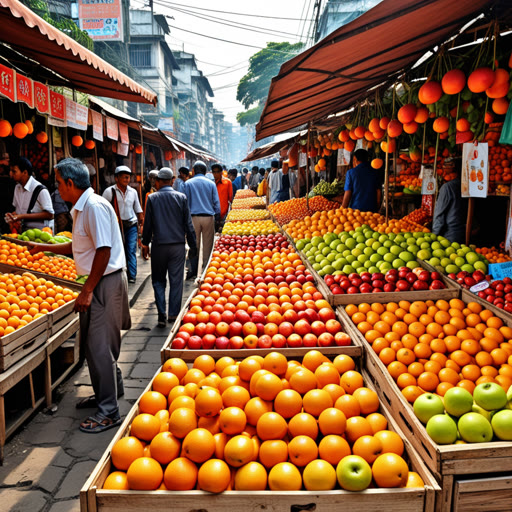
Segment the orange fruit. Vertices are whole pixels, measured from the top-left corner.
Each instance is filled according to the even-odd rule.
[[[130,429],[130,434],[138,439],[145,441],[151,441],[160,431],[160,423],[159,419],[152,415],[147,413],[143,413],[136,416],[133,420]]]
[[[411,471],[409,471],[408,477],[407,481],[405,485],[406,488],[421,488],[425,486],[424,482],[420,475],[418,473]]]
[[[161,432],[152,439],[150,446],[151,457],[161,464],[165,465],[167,464],[179,456],[181,448],[181,444],[179,440],[169,432]]]
[[[188,371],[188,367],[186,363],[182,359],[178,358],[171,358],[164,362],[162,368],[162,372],[169,372],[175,374],[178,378],[181,381]]]
[[[381,430],[385,430],[387,427],[387,420],[381,413],[372,413],[365,417],[368,422],[369,422],[372,429],[372,434],[375,435],[375,433]]]
[[[130,490],[156,490],[162,482],[164,475],[161,465],[155,460],[149,457],[142,457],[135,460],[130,466],[127,471],[127,479]]]
[[[348,394],[346,394],[339,397],[335,402],[334,407],[338,409],[344,413],[347,419],[354,416],[359,416],[361,413],[361,407],[359,402],[355,396]]]
[[[288,427],[284,418],[276,412],[266,412],[261,415],[256,424],[256,428],[258,436],[262,441],[269,440],[281,439],[286,435]]]
[[[304,394],[313,389],[316,389],[318,386],[318,382],[314,373],[307,369],[304,368],[297,371],[292,374],[289,380],[290,388],[296,390],[299,394]]]
[[[146,413],[154,415],[159,411],[167,408],[167,398],[162,393],[155,391],[148,391],[143,393],[139,401],[139,409],[141,413]]]
[[[307,464],[318,457],[318,448],[314,440],[307,436],[301,435],[293,438],[288,444],[289,461],[296,466],[302,467],[307,465]]]
[[[333,406],[332,396],[326,391],[322,389],[314,389],[307,392],[302,399],[304,412],[308,413],[316,417],[320,415],[322,411]]]
[[[332,434],[341,435],[345,432],[346,426],[346,417],[342,411],[333,407],[330,407],[322,411],[318,418],[318,424],[321,431],[323,435],[327,435]]]
[[[127,470],[131,463],[138,458],[143,457],[143,445],[139,439],[132,436],[120,438],[113,446],[111,452],[112,464],[118,469],[123,470]]]
[[[247,421],[247,417],[243,409],[236,407],[227,407],[220,412],[219,419],[219,424],[222,431],[228,435],[232,435],[239,434],[243,432],[246,426]]]
[[[253,461],[236,470],[234,485],[235,490],[256,491],[264,491],[267,487],[267,472],[263,465],[257,462]]]
[[[401,487],[405,486],[408,480],[409,469],[406,462],[401,456],[394,453],[382,453],[374,462],[372,466],[372,474],[376,484],[380,487],[384,488]]]
[[[201,465],[198,472],[197,479],[199,488],[206,491],[214,493],[219,493],[225,491],[228,487],[231,481],[231,471],[225,461],[217,459],[209,459]]]
[[[187,407],[180,407],[172,412],[169,419],[169,431],[175,436],[181,439],[185,437],[188,433],[197,428],[197,417],[195,411]]]
[[[351,454],[350,446],[346,439],[338,435],[329,434],[322,438],[318,446],[319,454],[320,458],[336,466],[342,458]]]
[[[389,452],[394,453],[398,455],[402,455],[404,451],[404,445],[403,441],[397,433],[389,430],[383,430],[374,434],[381,442],[383,446],[383,453],[387,453]]]
[[[167,397],[172,389],[179,385],[179,380],[178,376],[170,372],[165,372],[163,371],[156,375],[152,383],[152,387],[153,391],[158,392]]]
[[[274,410],[284,418],[288,419],[294,416],[302,411],[303,400],[300,394],[296,391],[292,389],[282,389],[277,395],[274,400]]]
[[[193,368],[196,368],[202,371],[205,375],[209,375],[210,373],[214,372],[216,368],[216,364],[214,358],[207,354],[203,354],[195,358],[193,365]]]
[[[259,397],[254,397],[249,400],[245,406],[244,411],[246,414],[247,420],[250,425],[256,426],[259,418],[265,413],[272,411],[272,403],[263,400]]]
[[[354,370],[356,366],[354,360],[349,356],[344,354],[340,354],[334,358],[332,364],[335,366],[339,373],[341,375],[350,370]]]
[[[227,388],[222,394],[222,401],[224,407],[229,407],[233,406],[243,409],[247,403],[251,398],[248,390],[241,386],[234,385]]]
[[[345,434],[347,439],[350,443],[354,443],[359,437],[366,435],[372,435],[373,433],[370,423],[364,417],[360,416],[354,416],[347,419]]]
[[[280,377],[284,376],[287,370],[288,366],[288,362],[286,356],[278,352],[273,351],[268,354],[264,357],[263,364],[262,368]]]
[[[223,400],[220,394],[217,390],[213,389],[204,389],[199,392],[195,398],[195,411],[198,416],[203,417],[211,417],[215,416],[219,414],[223,407]]]
[[[289,462],[282,462],[274,466],[270,471],[268,475],[268,483],[270,490],[283,491],[299,491],[302,487],[302,477],[297,467]]]
[[[236,435],[227,441],[224,450],[224,460],[233,467],[240,467],[254,459],[255,453],[255,446],[253,440],[247,436],[243,435]]]
[[[126,473],[121,471],[115,471],[110,473],[106,479],[103,485],[103,489],[118,490],[130,490]]]
[[[301,435],[306,435],[312,438],[312,439],[316,439],[318,435],[318,424],[316,418],[310,414],[304,412],[296,415],[291,418],[288,424],[288,431],[290,436],[293,437]]]
[[[285,441],[281,440],[265,440],[261,445],[259,451],[259,460],[266,468],[270,468],[281,462],[286,462],[288,459],[288,445]]]
[[[183,440],[182,447],[182,455],[197,463],[203,462],[211,457],[215,450],[215,441],[211,432],[203,428],[196,428],[188,433]]]
[[[267,373],[262,375],[257,379],[254,390],[256,395],[263,399],[267,401],[272,401],[283,388],[283,384],[281,380],[278,376],[273,373]]]
[[[353,396],[359,401],[361,414],[366,415],[373,413],[378,411],[380,405],[378,396],[376,392],[368,388],[364,387],[360,387],[353,392]]]
[[[352,453],[361,457],[365,460],[371,465],[372,465],[376,458],[382,453],[383,447],[382,442],[378,438],[371,435],[365,435],[358,438],[354,443],[352,449]]]
[[[364,384],[362,375],[358,372],[354,370],[349,370],[341,375],[340,383],[341,387],[346,391],[344,392],[351,394],[357,389],[364,386]]]

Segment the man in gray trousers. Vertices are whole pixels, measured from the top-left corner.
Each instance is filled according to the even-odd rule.
[[[168,323],[173,322],[179,314],[182,299],[185,261],[185,237],[188,243],[190,259],[196,257],[197,253],[196,236],[190,213],[187,197],[182,193],[176,191],[171,187],[172,171],[162,168],[158,173],[156,180],[157,192],[148,196],[142,238],[142,256],[147,260],[150,255],[150,241],[151,245],[151,261],[152,281],[158,313],[158,326],[163,328],[166,324],[166,300],[165,295],[167,276],[169,276],[169,300],[167,318]]]
[[[62,254],[73,254],[78,275],[89,275],[75,303],[75,311],[81,312],[81,341],[85,346],[85,354],[95,395],[83,399],[77,404],[78,408],[97,407],[97,412],[84,420],[79,427],[82,432],[98,433],[119,425],[121,421],[117,397],[123,395],[123,386],[121,373],[117,365],[121,344],[121,331],[131,327],[125,257],[119,225],[114,209],[108,201],[94,192],[90,185],[88,169],[79,159],[67,158],[58,163],[55,168],[59,192],[63,200],[72,203],[73,234],[71,243],[41,246],[31,251],[48,250]]]

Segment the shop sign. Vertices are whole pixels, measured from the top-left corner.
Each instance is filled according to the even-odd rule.
[[[90,124],[92,124],[92,128],[93,138],[99,141],[103,141],[103,118],[102,114],[98,112],[93,110],[89,110],[89,115],[91,116],[91,120]]]
[[[48,116],[48,124],[52,126],[59,127],[66,127],[66,121],[61,119],[56,118],[51,116]]]
[[[49,112],[49,90],[47,86],[39,82],[34,82],[34,97],[35,107],[40,113],[44,114]]]
[[[119,137],[122,144],[127,145],[129,144],[128,129],[128,125],[124,123],[120,122],[118,122],[119,130]]]
[[[435,194],[436,190],[436,180],[433,167],[429,165],[422,165],[421,168],[420,178],[422,179],[422,188],[421,193],[424,195],[431,195]]]
[[[129,144],[125,144],[121,142],[118,141],[117,146],[117,154],[123,156],[127,156],[128,154],[129,148]]]
[[[51,116],[62,120],[66,120],[66,106],[65,97],[61,94],[57,93],[54,91],[50,90],[50,112]]]
[[[113,140],[118,140],[118,121],[115,119],[107,116],[106,119],[106,129],[107,137]]]
[[[16,72],[16,102],[23,102],[29,106],[30,108],[34,108],[33,85],[33,81],[29,78],[22,75]]]
[[[487,197],[488,189],[488,143],[469,142],[463,144],[462,154],[461,192],[463,197],[479,197],[483,198]]]
[[[505,263],[490,264],[488,268],[489,274],[496,280],[500,280],[506,277],[512,277],[512,262],[503,262]]]
[[[1,64],[0,65],[0,95],[5,96],[13,102],[15,102],[15,71]]]
[[[88,33],[89,37],[94,40],[123,41],[123,10],[121,0],[78,0],[78,12],[80,28]]]
[[[76,103],[76,125],[77,129],[85,131],[87,130],[88,118],[88,107]]]

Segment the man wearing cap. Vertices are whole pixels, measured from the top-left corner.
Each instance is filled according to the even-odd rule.
[[[194,176],[184,184],[184,192],[187,197],[193,224],[195,229],[198,249],[201,242],[202,250],[202,262],[205,266],[212,250],[215,232],[215,220],[220,221],[220,214],[221,210],[216,185],[205,176],[207,169],[205,163],[201,161],[197,161],[193,166]],[[190,257],[192,268],[191,275],[186,278],[191,279],[196,277],[198,273],[198,257],[194,258]]]
[[[137,271],[137,249],[138,225],[142,225],[143,217],[143,211],[141,207],[137,191],[129,185],[131,177],[131,171],[129,167],[123,165],[117,167],[114,173],[116,184],[107,188],[102,195],[106,199],[112,204],[118,218],[123,238],[123,243],[127,262],[128,280],[129,283],[135,283]]]
[[[178,171],[178,176],[175,181],[173,185],[172,185],[174,190],[178,191],[183,193],[183,186],[185,182],[189,179],[189,169],[186,167],[181,167]]]
[[[174,190],[171,186],[172,174],[169,169],[164,168],[159,171],[155,181],[157,191],[148,197],[142,237],[142,257],[148,259],[150,255],[149,245],[151,241],[151,259],[152,281],[158,313],[158,326],[163,328],[166,324],[166,300],[165,295],[167,276],[169,276],[169,300],[167,314],[167,321],[171,322],[175,320],[181,308],[185,259],[185,237],[189,247],[189,255],[194,258],[197,254],[196,236],[190,213],[187,197],[183,194]]]
[[[279,198],[282,185],[282,174],[279,168],[279,161],[274,159],[271,163],[271,171],[268,177],[268,187],[270,194],[269,205],[279,201]]]
[[[215,179],[220,205],[220,220],[216,228],[216,232],[221,229],[227,215],[233,199],[233,190],[231,181],[228,179],[223,177],[223,170],[221,164],[212,164],[211,170]]]

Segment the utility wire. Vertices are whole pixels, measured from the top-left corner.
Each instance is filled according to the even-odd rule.
[[[204,11],[214,12],[223,14],[227,14],[239,16],[255,17],[262,18],[283,20],[290,21],[313,21],[311,20],[304,20],[301,18],[291,18],[271,16],[260,15],[245,13],[238,13],[227,11],[223,11],[217,10],[186,5],[187,4],[180,4],[172,2],[166,2],[165,6],[166,5],[171,6],[176,6],[189,8]]]

